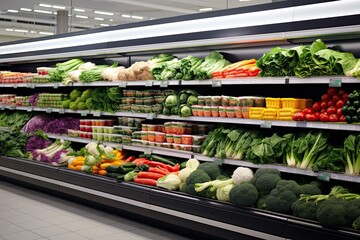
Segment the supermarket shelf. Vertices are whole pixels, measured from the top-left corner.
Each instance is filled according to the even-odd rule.
[[[49,113],[54,112],[62,114],[66,113],[70,113],[79,114],[82,116],[86,116],[91,115],[99,117],[100,116],[115,116],[134,117],[150,119],[157,119],[179,121],[204,122],[211,123],[226,123],[233,124],[256,125],[261,128],[282,127],[308,128],[315,129],[337,130],[346,131],[360,131],[360,124],[332,123],[310,122],[283,121],[275,120],[259,120],[255,119],[233,118],[211,117],[197,117],[193,116],[189,117],[171,116],[161,114],[157,115],[153,113],[143,113],[121,112],[114,113],[94,111],[84,110],[73,111],[68,109],[27,107],[11,106],[2,105],[0,108],[2,110],[7,109],[14,110],[45,112]]]
[[[169,86],[207,86],[220,87],[223,85],[267,85],[302,84],[329,84],[327,85],[336,84],[349,84],[360,83],[359,79],[351,77],[339,76],[327,76],[325,77],[310,77],[306,78],[290,77],[253,77],[233,78],[219,79],[197,80],[172,80],[166,81],[152,80],[130,81],[98,81],[89,83],[75,82],[65,85],[61,83],[22,83],[0,84],[0,87],[9,88],[41,88],[45,87],[47,88],[70,87],[112,87],[117,86],[123,88],[134,86],[143,86],[148,87],[157,86],[165,88]]]
[[[227,159],[211,158],[198,153],[194,153],[190,152],[177,150],[158,147],[143,146],[131,145],[124,145],[116,143],[106,142],[102,142],[103,145],[115,147],[122,149],[140,152],[143,152],[147,154],[157,154],[172,157],[185,158],[183,159],[195,158],[201,161],[216,162],[220,164],[225,164],[253,168],[275,168],[282,172],[300,175],[315,177],[324,180],[324,178],[330,180],[330,179],[343,181],[356,183],[360,183],[360,176],[354,175],[348,175],[339,173],[323,172],[314,172],[308,169],[303,169],[281,165],[271,164],[254,164],[250,162],[239,160]],[[68,140],[74,142],[87,143],[94,141],[90,139],[78,138],[71,137],[64,135],[60,135],[48,134],[48,137],[54,139],[61,139]]]

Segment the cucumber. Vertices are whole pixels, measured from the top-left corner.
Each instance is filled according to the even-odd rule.
[[[126,168],[126,167],[121,166],[119,172],[125,174],[134,170],[136,168],[130,167]]]
[[[119,181],[123,181],[125,176],[125,174],[120,174],[115,178]]]
[[[106,171],[110,173],[119,173],[120,169],[120,168],[121,167],[117,166],[110,165],[106,167]]]
[[[136,166],[136,164],[134,163],[125,163],[121,165],[121,167],[126,168],[131,168],[129,167],[135,168]]]
[[[161,163],[172,165],[170,166],[175,166],[175,163],[174,162],[164,158],[157,155],[151,155],[151,159],[154,161],[163,162]]]
[[[110,172],[107,172],[106,175],[108,177],[116,178],[122,174]]]

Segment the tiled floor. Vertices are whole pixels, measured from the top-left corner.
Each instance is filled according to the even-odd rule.
[[[0,180],[0,240],[41,240],[45,239],[56,240],[85,240],[89,239],[104,240],[143,240],[147,239],[166,240],[185,240],[189,239],[164,230],[159,229],[105,212],[76,203],[39,192],[28,189]]]

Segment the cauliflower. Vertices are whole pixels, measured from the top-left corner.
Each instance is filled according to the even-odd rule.
[[[216,198],[221,201],[224,201],[229,202],[230,200],[230,195],[229,197],[230,190],[235,186],[232,184],[228,184],[230,185],[227,185],[223,187],[217,189],[216,192]]]
[[[102,71],[101,76],[102,76],[104,80],[110,81],[114,81],[118,80],[118,76],[121,70],[126,69],[122,66],[114,68],[111,67],[107,68],[106,68]]]
[[[239,167],[233,172],[232,179],[235,185],[238,185],[244,182],[249,182],[253,177],[253,171],[249,168],[243,167]]]

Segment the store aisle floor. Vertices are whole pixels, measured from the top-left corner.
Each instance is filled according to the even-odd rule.
[[[147,239],[166,240],[185,240],[190,239],[164,230],[159,229],[115,215],[50,195],[32,190],[0,180],[0,240],[41,240],[45,239],[54,240],[84,240],[88,239],[105,240],[143,240]]]

